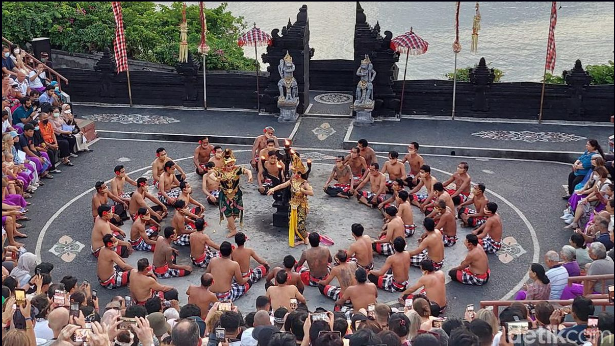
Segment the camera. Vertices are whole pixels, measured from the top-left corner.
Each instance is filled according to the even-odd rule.
[[[132,325],[136,325],[136,320],[135,318],[131,318],[123,317],[119,320],[121,321],[117,328],[120,330],[128,330],[132,328]]]
[[[223,328],[216,328],[215,331],[215,336],[217,340],[222,341],[225,337],[225,329]]]
[[[220,302],[218,306],[218,311],[231,311],[232,306],[230,302]]]

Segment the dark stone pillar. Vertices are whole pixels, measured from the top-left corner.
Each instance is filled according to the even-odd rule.
[[[356,20],[354,38],[354,57],[355,69],[354,84],[351,89],[354,95],[356,86],[360,79],[356,74],[356,69],[360,67],[360,62],[364,59],[366,54],[369,55],[370,59],[377,74],[373,83],[375,107],[372,116],[395,116],[397,110],[399,110],[400,95],[396,95],[393,90],[393,82],[399,72],[395,63],[399,60],[399,54],[390,48],[390,43],[393,36],[390,31],[384,31],[384,38],[380,33],[380,26],[377,22],[373,29],[368,23],[363,10],[358,1],[356,4]]]
[[[484,57],[482,57],[479,62],[478,66],[470,69],[469,73],[470,81],[474,87],[475,95],[472,107],[472,111],[479,111],[486,112],[489,110],[489,106],[486,94],[494,80],[495,76],[494,70],[487,67]]]
[[[100,72],[100,76],[101,78],[98,84],[98,93],[102,99],[107,98],[115,98],[116,96],[115,88],[112,85],[115,78],[116,70],[116,64],[113,57],[110,52],[110,48],[105,47],[102,57],[98,61],[94,67],[94,70]]]
[[[569,97],[567,104],[567,108],[568,114],[576,117],[580,117],[584,115],[585,111],[583,104],[583,99],[586,91],[586,87],[590,85],[592,78],[587,71],[582,68],[582,64],[580,60],[576,60],[574,68],[569,71],[564,71],[563,74],[566,84],[568,85],[568,89],[567,93]]]
[[[296,68],[294,74],[296,80],[298,85],[299,103],[297,110],[298,114],[303,114],[309,103],[309,62],[315,51],[309,47],[309,21],[307,11],[307,6],[303,5],[299,10],[296,21],[293,25],[289,19],[288,24],[281,29],[281,37],[279,28],[272,30],[272,44],[267,47],[267,53],[262,55],[263,62],[268,64],[267,70],[269,74],[265,89],[261,97],[261,108],[270,113],[280,113],[277,104],[277,99],[279,95],[277,84],[280,79],[278,71],[279,61],[285,56],[287,51],[293,59]]]
[[[199,89],[197,82],[198,78],[198,72],[199,66],[193,61],[193,56],[189,53],[187,62],[183,63],[179,63],[176,67],[177,73],[182,77],[184,88],[182,103],[183,107],[196,107],[201,105],[197,102],[198,100],[198,95],[197,93]]]

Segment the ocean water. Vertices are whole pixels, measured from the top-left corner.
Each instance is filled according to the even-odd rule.
[[[478,53],[470,53],[470,48],[475,2],[462,2],[460,8],[459,27],[462,50],[458,55],[458,67],[474,66],[482,56],[490,66],[504,71],[503,82],[542,81],[549,27],[551,2],[480,2],[481,28],[479,32]],[[454,26],[455,2],[360,2],[372,27],[378,20],[382,33],[387,29],[395,36],[405,33],[412,27],[413,31],[429,43],[427,54],[409,57],[407,79],[445,79],[444,74],[453,71],[454,57],[452,46],[455,37]],[[353,59],[353,37],[355,21],[355,2],[228,2],[228,8],[234,15],[242,16],[250,28],[254,22],[262,29],[268,32],[286,25],[289,18],[294,22],[299,9],[303,4],[307,4],[310,29],[310,46],[316,50],[313,59]],[[558,2],[558,19],[555,34],[557,56],[555,74],[572,68],[577,58],[584,64],[602,64],[614,59],[614,2]],[[399,64],[401,79],[406,56],[401,56]],[[245,48],[246,57],[254,57],[254,48]],[[217,7],[221,2],[205,2],[206,7]]]

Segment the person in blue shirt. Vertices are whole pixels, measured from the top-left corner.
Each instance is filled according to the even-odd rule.
[[[576,185],[581,182],[592,167],[591,163],[591,159],[592,155],[596,154],[600,154],[604,159],[604,153],[600,145],[596,139],[589,139],[586,143],[586,150],[575,162],[572,166],[572,171],[569,175],[568,180],[568,196],[565,196],[564,199],[568,199],[573,192]]]
[[[55,96],[54,97],[55,87],[51,85],[48,85],[45,90],[46,91],[42,93],[39,98],[39,103],[41,104],[45,103],[49,103],[50,105],[57,106],[59,105],[57,100]]]
[[[588,318],[594,314],[595,308],[591,300],[583,296],[578,296],[573,300],[572,307],[572,317],[576,325],[562,329],[558,335],[561,338],[572,344],[582,345],[588,341],[584,332],[587,327]],[[558,309],[553,312],[550,319],[552,325],[559,325],[561,322],[564,315],[561,309]]]
[[[23,129],[24,125],[33,121],[38,114],[38,109],[35,113],[30,97],[27,96],[20,99],[21,105],[13,111],[12,117],[13,121],[13,126]]]
[[[15,65],[13,61],[10,56],[10,50],[7,46],[3,46],[2,61],[2,70],[4,74],[16,76],[18,74],[14,71],[15,69]]]

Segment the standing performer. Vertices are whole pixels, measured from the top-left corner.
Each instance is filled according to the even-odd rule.
[[[248,175],[248,182],[252,183],[253,180],[251,171],[236,165],[236,160],[231,149],[226,149],[224,155],[224,165],[223,169],[215,171],[214,179],[220,182],[220,190],[218,199],[220,214],[220,223],[226,216],[229,230],[228,238],[234,237],[237,231],[235,220],[238,216],[240,220],[240,227],[243,227],[243,207],[242,192],[239,186],[239,181],[242,174]]]
[[[309,208],[307,196],[314,196],[313,190],[307,181],[310,169],[306,169],[297,153],[291,151],[292,159],[290,169],[293,173],[289,180],[268,190],[267,195],[272,195],[275,191],[290,187],[291,196],[290,198],[289,235],[289,245],[294,248],[295,234],[307,245],[308,243],[307,232],[305,224]],[[308,165],[310,164],[308,160]]]

